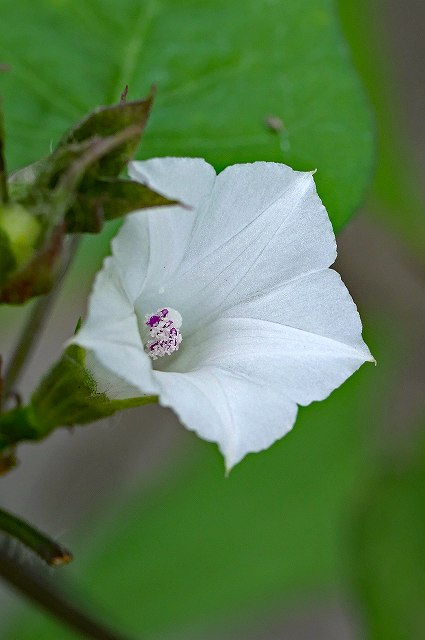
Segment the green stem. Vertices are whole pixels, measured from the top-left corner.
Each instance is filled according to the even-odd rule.
[[[23,544],[30,549],[49,565],[53,566],[57,566],[69,563],[72,559],[72,553],[51,539],[28,523],[13,515],[1,509],[0,510],[0,530],[18,540]]]
[[[95,620],[72,603],[69,599],[59,592],[47,581],[26,568],[18,565],[9,558],[5,550],[0,547],[0,576],[14,588],[33,602],[42,607],[61,622],[78,633],[83,637],[95,640],[126,640],[123,636],[115,633]]]
[[[4,153],[4,139],[3,120],[1,110],[0,111],[0,203],[7,203],[9,200],[7,182],[7,176],[6,163]]]
[[[64,259],[62,268],[50,293],[40,297],[36,300],[22,332],[21,336],[15,349],[5,373],[3,381],[2,396],[5,399],[15,386],[24,369],[26,363],[30,356],[35,345],[36,339],[42,331],[44,322],[48,315],[60,291],[60,285],[72,261],[78,246],[79,240],[79,236],[73,236],[70,242],[67,254]]]
[[[49,295],[39,297],[35,302],[24,327],[18,343],[13,353],[8,367],[5,373],[3,385],[3,394],[5,399],[14,387],[24,369],[25,364],[27,359],[31,354],[35,340],[41,331],[44,320],[53,304],[55,296],[52,291]]]

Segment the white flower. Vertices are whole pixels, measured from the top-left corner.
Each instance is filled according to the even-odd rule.
[[[112,399],[157,393],[161,405],[174,409],[183,424],[206,440],[217,442],[229,469],[248,453],[265,449],[293,428],[298,406],[324,399],[366,361],[374,361],[361,336],[361,322],[355,306],[338,273],[328,268],[336,258],[335,237],[326,211],[317,194],[312,174],[294,171],[286,165],[262,162],[227,167],[219,176],[204,160],[192,158],[162,158],[130,164],[130,176],[163,194],[191,206],[153,209],[129,215],[112,243],[112,253],[96,278],[87,320],[73,341],[88,350],[87,364],[100,386]],[[147,354],[155,340],[162,340],[154,359]],[[173,321],[163,327],[168,312]]]

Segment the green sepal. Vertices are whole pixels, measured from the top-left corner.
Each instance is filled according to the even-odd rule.
[[[153,93],[147,99],[128,102],[122,102],[116,105],[100,107],[89,114],[81,121],[67,132],[57,146],[57,151],[73,144],[78,143],[96,136],[104,138],[114,135],[128,127],[135,126],[135,134],[112,152],[105,156],[99,161],[98,170],[98,175],[113,177],[118,176],[121,171],[133,157],[136,151],[149,116],[153,101]]]
[[[151,94],[147,99],[98,108],[86,116],[65,134],[50,155],[14,173],[10,178],[16,195],[20,193],[27,197],[35,197],[29,192],[56,188],[63,174],[73,162],[78,161],[87,150],[94,146],[98,146],[102,140],[110,139],[112,143],[94,156],[92,162],[86,163],[85,170],[80,178],[96,179],[102,177],[116,178],[133,157],[145,128],[152,104],[153,97]],[[129,133],[122,137],[124,131]]]
[[[9,189],[14,206],[26,211],[40,227],[37,244],[25,256],[26,260],[12,261],[10,251],[4,249],[0,264],[0,303],[20,304],[32,297],[49,292],[54,281],[62,250],[64,233],[96,233],[101,230],[104,222],[142,208],[166,206],[176,203],[144,186],[128,180],[119,180],[119,174],[134,154],[142,136],[151,107],[153,98],[152,93],[147,99],[98,108],[69,130],[49,156],[15,173],[9,180]],[[0,239],[0,249],[5,244],[4,239]]]
[[[71,345],[65,351],[60,359],[45,376],[32,396],[28,405],[24,407],[19,407],[0,416],[0,450],[10,447],[23,440],[42,440],[58,427],[80,425],[93,422],[111,415],[120,410],[157,402],[157,396],[145,396],[121,400],[110,400],[105,394],[97,392],[95,381],[84,366],[85,350],[77,345]]]
[[[66,217],[67,232],[82,232],[97,233],[102,227],[104,221],[112,220],[141,209],[177,204],[177,201],[170,200],[139,183],[122,179],[100,179],[92,182],[91,187],[84,192],[80,191],[77,195],[74,205],[69,211]]]
[[[177,203],[139,183],[115,177],[97,177],[100,162],[109,148],[112,152],[135,134],[132,126],[108,138],[95,137],[90,140],[60,148],[50,157],[14,176],[11,191],[19,197],[21,202],[49,223],[53,222],[50,211],[54,211],[57,220],[64,220],[66,233],[97,233],[102,229],[104,222],[143,208],[167,206]],[[30,186],[21,181],[24,175],[35,180]]]

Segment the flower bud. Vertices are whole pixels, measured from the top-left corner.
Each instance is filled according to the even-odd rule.
[[[7,241],[7,249],[14,263],[12,267],[19,268],[29,260],[33,254],[37,242],[40,236],[41,226],[38,220],[20,205],[16,204],[0,205],[0,233],[3,237],[3,241]]]

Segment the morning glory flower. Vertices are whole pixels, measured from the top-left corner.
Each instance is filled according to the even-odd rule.
[[[97,382],[98,389],[112,398],[126,398],[149,394],[158,395],[160,404],[173,409],[184,426],[208,441],[216,442],[225,458],[228,470],[248,453],[263,450],[287,433],[295,422],[298,406],[324,399],[366,361],[374,361],[361,336],[361,323],[355,304],[337,273],[329,267],[336,259],[336,245],[331,223],[317,192],[311,172],[298,172],[282,164],[262,162],[230,166],[217,175],[210,165],[198,158],[160,158],[129,165],[131,178],[184,205],[138,212],[129,215],[112,243],[112,253],[97,276],[89,304],[88,317],[73,341],[87,350],[86,365]]]

